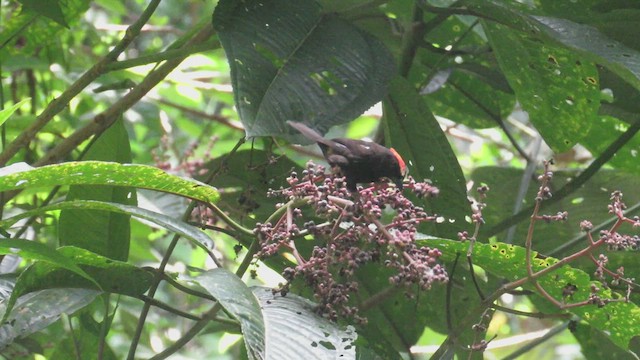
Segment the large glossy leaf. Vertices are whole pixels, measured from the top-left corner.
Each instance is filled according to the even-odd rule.
[[[234,274],[225,269],[219,268],[203,273],[191,281],[197,283],[213,296],[222,306],[240,322],[248,355],[250,360],[259,359],[267,359],[265,338],[266,334],[265,323],[260,305],[250,289]]]
[[[223,0],[218,5],[213,17],[213,23],[229,61],[236,105],[248,137],[287,134],[296,134],[291,139],[308,142],[287,126],[285,120],[301,121],[311,125],[323,133],[333,125],[344,123],[356,117],[381,99],[386,92],[386,85],[395,70],[393,60],[384,45],[374,38],[346,21],[333,15],[321,15],[319,5],[313,0],[288,1],[284,0],[265,1],[251,0],[242,2]]]
[[[267,326],[266,330],[267,358],[287,360],[308,359],[356,359],[356,343],[357,335],[354,328],[350,326],[345,329],[317,315],[314,311],[315,305],[308,300],[294,294],[289,294],[284,297],[278,294],[274,295],[272,289],[261,287],[252,287],[252,292],[262,307],[264,319]]]
[[[223,269],[214,269],[192,279],[214,296],[229,313],[240,321],[241,326],[250,359],[355,359],[356,349],[354,342],[357,337],[353,328],[343,329],[339,326],[319,316],[313,311],[314,305],[307,300],[291,293],[284,297],[278,294],[274,295],[271,289],[262,287],[248,288],[235,274]]]
[[[483,25],[501,67],[522,106],[529,114],[530,119],[550,147],[557,152],[562,152],[571,148],[587,134],[591,125],[597,118],[600,96],[598,85],[598,75],[595,66],[573,52],[561,47],[530,40],[527,36],[519,32],[509,31],[508,27],[486,21]]]
[[[445,195],[440,198],[422,200],[424,208],[445,218],[444,222],[436,226],[437,231],[433,234],[443,237],[455,238],[456,234],[465,223],[464,218],[469,212],[464,176],[454,153],[438,123],[423,100],[412,86],[405,79],[397,78],[390,84],[390,93],[384,104],[384,115],[388,144],[396,149],[403,157],[408,165],[410,173],[417,180],[429,179]]]
[[[99,293],[100,291],[84,289],[49,289],[25,295],[19,298],[12,312],[6,321],[0,327],[0,349],[11,343],[16,339],[22,338],[43,329],[59,319],[62,314],[71,314],[78,310],[83,308],[91,303]],[[0,313],[4,314],[6,311],[6,301],[0,307]]]
[[[151,284],[153,274],[145,270],[129,264],[104,257],[81,248],[71,247],[63,247],[56,250],[63,256],[85,272],[90,275],[93,281],[88,280],[67,269],[54,263],[41,261],[33,264],[20,274],[6,307],[5,319],[11,313],[14,305],[21,296],[40,290],[59,288],[74,288],[95,289],[135,297],[144,293]]]
[[[8,191],[20,189],[50,187],[62,185],[99,185],[133,187],[166,192],[209,203],[217,201],[219,197],[217,190],[205,184],[193,180],[171,175],[155,167],[143,165],[123,164],[95,161],[86,161],[84,162],[70,162],[61,164],[45,166],[38,168],[0,176],[0,191]]]
[[[548,17],[535,17],[535,20],[544,25],[548,34],[564,45],[578,51],[585,56],[604,65],[634,86],[636,89],[640,89],[640,51],[630,48],[619,42],[611,39],[606,36],[593,27],[586,25],[578,24],[568,20]]]
[[[632,337],[640,335],[640,310],[635,303],[613,302],[601,308],[595,305],[589,305],[572,308],[568,310],[587,322],[596,329],[609,334],[611,340],[620,347],[626,350]],[[473,264],[478,266],[493,274],[510,280],[514,280],[527,277],[527,271],[525,265],[525,248],[502,243],[490,244],[475,243],[473,257]],[[612,297],[611,291],[597,282],[591,282],[589,274],[566,265],[540,278],[539,282],[548,293],[561,301],[564,289],[567,284],[573,284],[578,288],[569,301],[583,301],[589,297],[592,283],[602,290],[598,293],[602,298]],[[469,244],[457,241],[435,239],[419,241],[424,245],[436,247],[442,251],[444,259],[452,259],[459,253],[466,253]],[[537,258],[537,253],[533,250],[532,255],[533,271],[539,271],[557,262],[555,258],[548,257],[544,259]],[[555,309],[547,303],[543,311],[551,312]]]
[[[82,209],[83,210],[66,210],[61,212],[59,220],[58,237],[61,246],[77,246],[117,260],[127,261],[129,253],[130,229],[130,216],[125,213],[106,211]],[[120,163],[131,163],[132,159],[128,135],[122,119],[119,119],[101,135],[91,146],[83,158],[87,160],[114,161]],[[130,187],[77,185],[70,187],[66,197],[67,200],[95,200],[132,205],[136,205],[136,198],[135,189]],[[81,232],[77,228],[83,228],[86,230]]]

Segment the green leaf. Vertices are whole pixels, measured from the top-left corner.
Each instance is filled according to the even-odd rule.
[[[515,96],[506,92],[512,92],[502,74],[484,67],[468,64],[439,72],[438,72],[432,80],[433,82],[444,81],[441,87],[433,92],[426,95],[425,99],[428,105],[432,109],[434,114],[474,128],[488,128],[497,126],[496,119],[505,119],[513,110],[515,103]],[[497,89],[498,85],[502,89]]]
[[[9,227],[21,219],[45,213],[54,210],[65,210],[74,209],[78,211],[85,212],[92,210],[97,210],[122,214],[129,216],[133,216],[140,219],[152,222],[189,240],[209,253],[215,247],[213,241],[203,231],[176,218],[141,208],[122,204],[87,200],[77,200],[49,205],[21,213],[15,216],[0,220],[0,227]]]
[[[597,120],[593,125],[590,131],[581,143],[594,155],[601,154],[606,148],[629,128],[629,124],[612,117],[604,116]],[[640,136],[634,136],[625,146],[621,148],[607,164],[631,174],[640,175],[640,161],[637,160],[640,156]]]
[[[586,360],[616,359],[617,360],[637,360],[637,355],[629,351],[624,350],[612,343],[610,339],[602,332],[584,323],[580,322],[576,324],[576,329],[572,333],[580,345],[582,354],[584,355]]]
[[[10,107],[2,110],[0,110],[0,125],[4,124],[12,114],[24,104],[29,102],[31,100],[30,98],[26,98],[17,103]]]
[[[573,52],[561,47],[536,42],[519,32],[510,31],[506,26],[484,21],[483,25],[501,67],[523,108],[529,113],[530,119],[550,147],[556,152],[563,152],[571,148],[587,134],[592,122],[597,120],[600,96],[597,71],[595,66]]]
[[[108,211],[84,210],[66,210],[61,212],[59,220],[58,235],[60,246],[77,246],[116,260],[127,261],[129,253],[130,231],[130,216],[125,213],[119,213]],[[91,145],[84,158],[88,160],[113,161],[120,163],[128,163],[132,161],[128,135],[121,118],[110,127]],[[66,200],[95,200],[132,205],[136,204],[136,194],[134,189],[130,187],[74,185],[70,187]],[[81,232],[77,228],[83,228],[86,230]]]
[[[266,334],[265,323],[260,305],[258,301],[250,289],[234,274],[225,269],[218,268],[205,272],[192,280],[200,285],[210,294],[231,314],[239,321],[242,329],[249,359],[264,359],[268,358],[265,354],[266,349],[265,338]]]
[[[35,11],[21,11],[19,14],[15,13],[9,14],[9,19],[4,25],[0,35],[0,44],[6,45],[0,48],[0,59],[5,61],[7,57],[11,58],[15,53],[31,54],[44,47],[51,48],[58,50],[60,44],[56,36],[66,28],[50,17],[52,16],[64,21],[68,24],[74,24],[88,9],[90,4],[90,0],[67,0],[63,1],[50,0],[26,0],[29,2],[38,4],[37,8],[44,11],[48,6],[58,7],[63,13],[63,18],[50,12],[50,16],[38,17],[39,13]],[[43,7],[43,5],[48,3],[54,3]],[[21,44],[16,44],[19,40]]]
[[[263,287],[252,287],[251,290],[261,306],[266,326],[267,358],[276,358],[286,360],[309,359],[356,359],[356,347],[354,343],[357,338],[356,330],[351,326],[344,328],[317,315],[314,310],[315,304],[304,298],[291,293],[284,297],[279,294],[274,295],[272,289]]]
[[[438,123],[429,109],[413,87],[405,80],[398,77],[391,83],[389,97],[383,102],[387,141],[402,155],[410,170],[410,174],[418,181],[429,178],[444,196],[426,201],[421,204],[424,208],[446,219],[443,223],[436,225],[437,236],[455,238],[458,231],[465,222],[465,217],[469,212],[464,176],[456,157]]]
[[[586,60],[605,66],[637,89],[640,89],[640,52],[606,36],[593,26],[576,23],[570,20],[553,17],[537,16],[528,15],[522,12],[522,7],[515,3],[493,0],[466,0],[459,4],[465,6],[467,10],[481,17],[510,27],[547,44],[561,45],[575,51]],[[587,6],[582,3],[581,7]]]
[[[37,260],[47,262],[59,267],[73,272],[77,274],[98,287],[99,287],[99,283],[83,270],[73,261],[59,252],[44,244],[34,241],[23,239],[0,239],[0,254],[4,255],[9,254],[16,254],[27,260]]]
[[[617,302],[612,302],[601,308],[594,305],[575,307],[568,310],[588,323],[596,329],[609,334],[611,340],[618,346],[624,349],[628,349],[629,341],[635,336],[640,335],[640,310],[635,303]],[[525,265],[525,248],[501,243],[489,244],[475,243],[473,257],[473,264],[480,267],[493,274],[513,281],[519,279],[527,277],[527,271]],[[605,289],[599,282],[591,281],[589,275],[581,270],[566,265],[537,280],[549,294],[561,302],[564,288],[569,284],[575,285],[578,289],[569,301],[574,302],[587,300],[591,292],[590,290],[592,283],[602,290],[598,294],[604,298],[612,297],[611,290]],[[442,251],[444,259],[454,259],[457,253],[466,253],[469,243],[450,240],[435,239],[419,241],[422,245],[436,247]],[[557,262],[555,258],[549,257],[542,259],[537,257],[537,252],[532,251],[532,265],[534,272],[539,271]],[[542,311],[554,311],[555,308],[548,304]],[[536,289],[531,284],[530,289]]]
[[[31,10],[45,17],[49,18],[59,24],[65,27],[70,28],[65,19],[64,15],[60,6],[60,0],[17,0],[23,4],[24,8]]]
[[[220,195],[215,188],[197,181],[168,174],[160,169],[151,166],[94,161],[85,161],[83,162],[71,162],[46,166],[0,177],[0,191],[7,191],[20,189],[50,187],[64,185],[99,185],[118,186],[142,188],[170,193],[208,203],[216,202]]]
[[[288,1],[278,0],[265,2],[256,0],[243,1],[224,0],[219,3],[213,16],[213,22],[229,61],[236,105],[248,137],[290,134],[289,138],[307,142],[284,122],[288,120],[302,121],[324,133],[333,125],[344,123],[358,116],[382,98],[386,92],[386,85],[395,72],[393,59],[383,44],[367,33],[334,15],[321,15],[319,5],[313,0]]]
[[[609,38],[593,27],[572,22],[568,20],[549,17],[534,17],[537,22],[543,25],[546,32],[557,41],[569,48],[577,51],[588,59],[599,64],[603,65],[634,86],[635,88],[640,90],[640,51],[636,50]]]
[[[627,174],[609,170],[601,170],[579,189],[557,203],[544,208],[543,213],[552,215],[565,210],[570,214],[567,222],[536,223],[536,237],[534,241],[534,247],[540,253],[546,255],[563,256],[577,250],[586,243],[580,242],[568,247],[558,253],[549,253],[567,244],[570,239],[583,234],[579,227],[579,221],[588,220],[597,225],[611,219],[612,215],[608,213],[607,206],[610,201],[611,192],[618,189],[624,193],[624,199],[627,204],[635,204],[640,202],[640,194],[637,190],[640,186],[640,179],[637,175]],[[478,184],[487,184],[491,190],[486,200],[487,207],[483,211],[483,217],[488,226],[498,223],[512,215],[516,199],[514,194],[518,194],[524,171],[520,169],[499,167],[479,167],[471,173],[471,180]],[[578,171],[555,171],[550,185],[551,189],[559,189],[578,175]],[[527,235],[529,222],[517,224],[512,243],[523,246]],[[538,190],[538,184],[532,181],[523,199],[523,208],[531,206]],[[632,263],[625,266],[625,274],[632,277],[640,276],[640,271],[634,272],[635,267]],[[504,242],[504,234],[499,234],[497,239]],[[482,232],[489,229],[481,228],[480,238],[484,237]]]
[[[26,294],[45,289],[64,288],[71,288],[98,289],[103,291],[136,297],[142,294],[150,287],[153,276],[150,272],[129,264],[104,257],[81,248],[71,247],[62,247],[57,250],[63,257],[88,274],[92,280],[90,281],[74,272],[69,271],[68,267],[64,267],[52,262],[37,262],[28,267],[18,278],[15,287],[7,304],[5,319],[10,313],[17,299]]]
[[[3,348],[16,340],[27,336],[43,329],[50,325],[59,319],[62,314],[71,314],[78,310],[83,308],[88,305],[95,299],[99,292],[95,290],[81,289],[51,289],[29,294],[19,298],[16,303],[13,312],[8,316],[7,321],[0,326],[0,347]],[[0,305],[0,313],[6,313],[6,308],[8,304],[5,302]]]
[[[216,269],[202,274],[191,281],[198,283],[214,296],[229,313],[240,321],[250,359],[265,359],[276,358],[285,360],[338,358],[343,359],[355,359],[356,349],[354,342],[357,337],[353,328],[344,329],[314,313],[314,304],[308,300],[290,293],[285,297],[273,293],[271,289],[262,287],[248,288],[235,274],[223,269]]]

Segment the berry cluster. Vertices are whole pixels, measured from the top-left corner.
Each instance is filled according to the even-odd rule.
[[[354,274],[365,264],[376,263],[390,269],[389,281],[392,286],[418,285],[420,289],[429,289],[434,282],[443,282],[449,280],[446,271],[437,261],[441,254],[439,250],[416,245],[417,224],[427,221],[436,221],[436,216],[427,214],[421,207],[416,206],[395,187],[374,187],[359,190],[352,201],[344,178],[325,173],[325,168],[309,162],[300,179],[294,171],[288,179],[289,187],[270,191],[270,196],[281,196],[288,202],[279,205],[282,209],[280,218],[274,223],[257,224],[254,231],[260,241],[261,249],[257,255],[260,260],[274,255],[283,250],[291,252],[297,264],[284,270],[283,276],[289,282],[277,291],[286,294],[293,279],[302,279],[313,291],[318,303],[318,312],[333,320],[346,317],[362,322],[367,321],[358,315],[358,306],[353,296],[360,286]],[[410,177],[405,187],[413,191],[416,195],[428,198],[438,194],[437,188],[425,182],[418,183]],[[314,236],[315,245],[305,258],[298,250],[294,241],[308,235]],[[314,211],[314,220],[303,221],[301,208],[308,204]]]

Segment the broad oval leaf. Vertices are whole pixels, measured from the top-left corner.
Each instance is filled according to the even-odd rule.
[[[305,140],[285,124],[287,120],[303,121],[323,133],[333,125],[344,123],[356,117],[381,99],[386,92],[386,85],[395,72],[394,61],[386,47],[372,36],[344,20],[332,15],[321,15],[319,5],[313,0],[288,1],[284,0],[264,1],[252,0],[240,2],[231,0],[224,0],[219,3],[213,16],[213,23],[229,61],[236,105],[248,137],[288,134],[290,138],[300,142]]]

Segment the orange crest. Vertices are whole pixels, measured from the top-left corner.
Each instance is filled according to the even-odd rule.
[[[403,159],[400,155],[395,149],[391,148],[390,149],[391,152],[397,160],[399,164],[401,172],[403,176],[407,174],[407,170],[408,170],[405,163]]]

